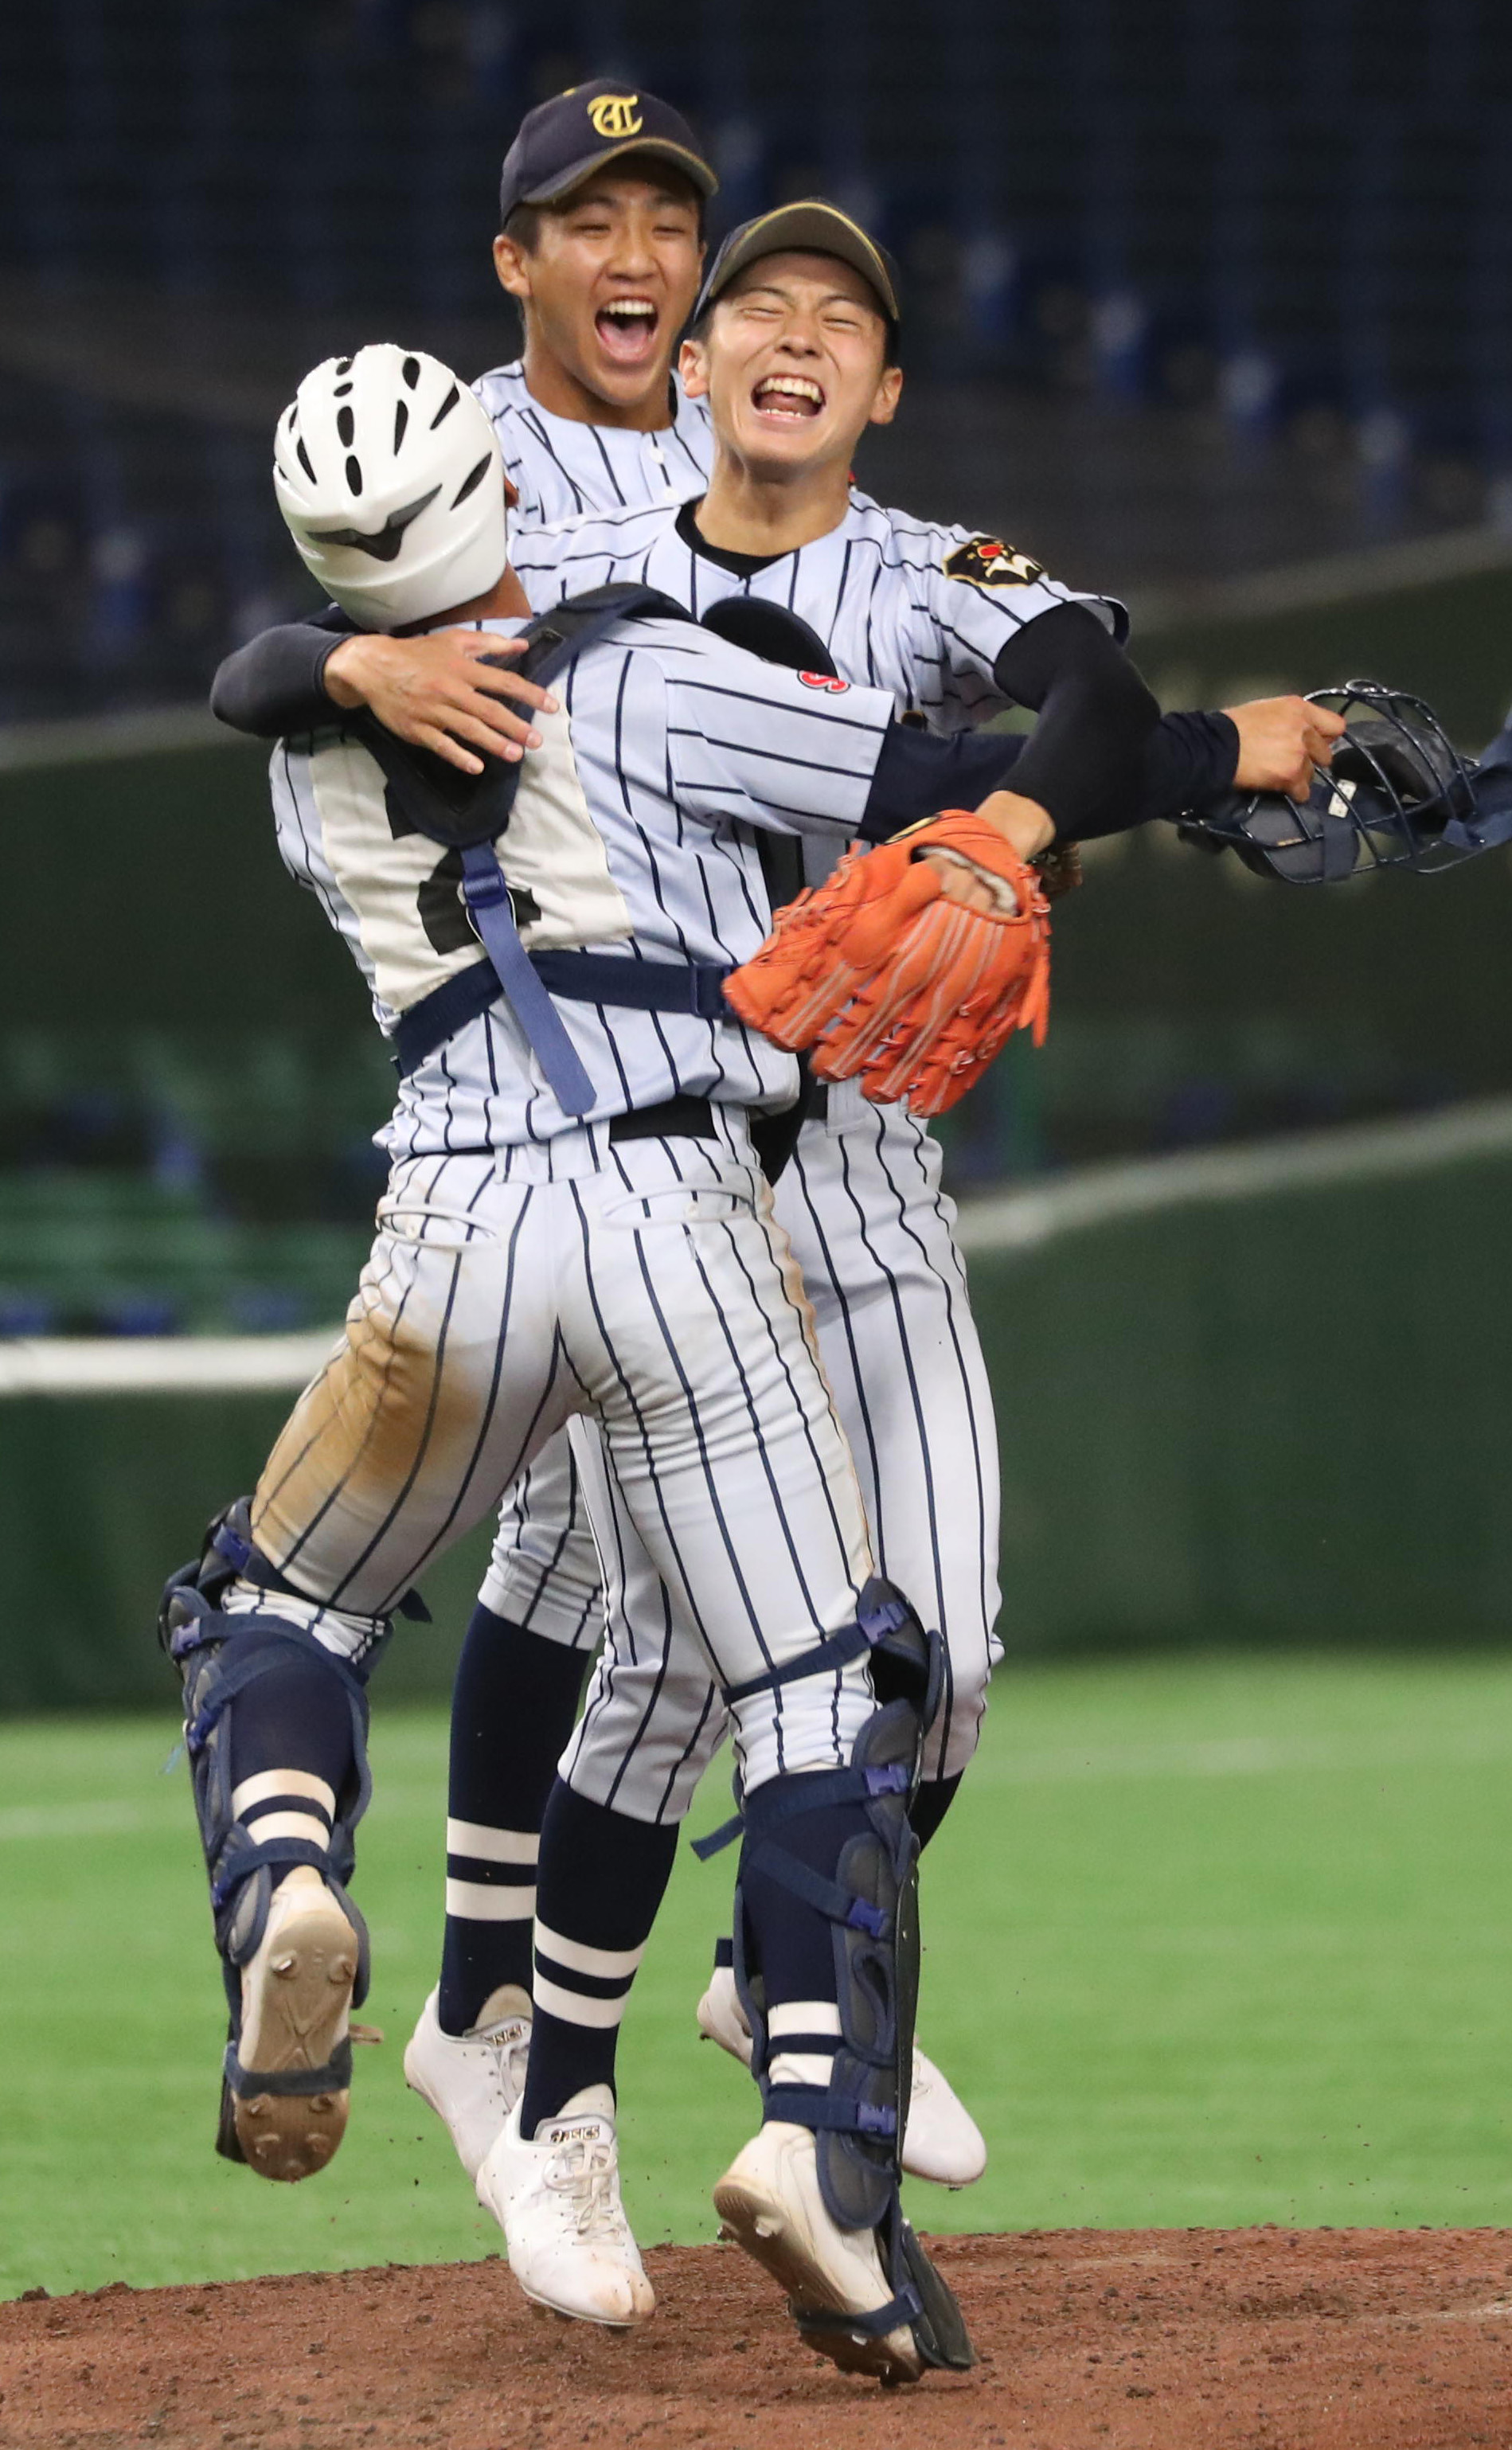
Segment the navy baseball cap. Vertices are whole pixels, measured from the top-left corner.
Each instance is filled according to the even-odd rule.
[[[898,269],[891,256],[839,206],[812,197],[777,207],[740,225],[725,239],[707,276],[694,310],[695,321],[715,302],[738,275],[759,259],[781,252],[819,253],[835,256],[855,269],[868,283],[887,322],[896,330],[901,319]]]
[[[630,88],[621,81],[601,78],[552,97],[528,113],[503,163],[500,190],[501,226],[518,205],[549,205],[562,201],[588,177],[611,162],[632,154],[669,161],[707,200],[717,190],[718,177],[699,150],[690,126],[676,110],[654,95]]]

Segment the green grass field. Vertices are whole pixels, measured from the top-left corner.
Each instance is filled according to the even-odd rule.
[[[982,1758],[925,1866],[923,2039],[978,2110],[993,2151],[986,2181],[960,2196],[913,2188],[915,2221],[931,2228],[1228,2224],[1512,2224],[1512,1986],[1506,1900],[1512,1833],[1512,1662],[1460,1659],[1156,1661],[1017,1670],[1000,1678]],[[400,2051],[436,1961],[444,1722],[439,1711],[380,1707],[375,1743],[378,1794],[365,1828],[358,1892],[373,1925],[376,1974],[367,2017],[386,2030],[384,2048],[359,2053],[354,2123],[333,2169],[296,2190],[264,2186],[211,2155],[222,2012],[184,1768],[159,1775],[175,1732],[170,1719],[0,1725],[0,2294],[485,2254],[496,2246],[433,2117],[402,2088]],[[727,1892],[730,1857],[702,1869],[686,1852],[630,2011],[622,2060],[627,2198],[643,2240],[709,2236],[708,2187],[750,2125],[753,2095],[734,2065],[693,2038],[692,2011]],[[724,1817],[724,1783],[704,1797],[695,1828]]]

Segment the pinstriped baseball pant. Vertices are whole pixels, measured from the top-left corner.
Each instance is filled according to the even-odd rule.
[[[502,1491],[572,1417],[595,1419],[612,1504],[675,1599],[707,1677],[736,1684],[798,1656],[851,1617],[872,1563],[859,1485],[815,1350],[812,1316],[740,1117],[722,1116],[720,1140],[642,1139],[612,1145],[597,1126],[534,1149],[410,1159],[397,1166],[378,1212],[377,1237],[340,1343],[300,1400],[274,1449],[254,1498],[253,1532],[270,1563],[314,1601],[360,1615],[385,1615],[433,1559],[497,1505]],[[751,1696],[736,1711],[735,1743],[746,1781],[844,1761],[873,1702],[865,1666],[856,1663]]]
[[[901,1108],[876,1109],[852,1085],[830,1092],[828,1123],[809,1123],[774,1196],[816,1313],[820,1352],[856,1463],[880,1567],[946,1636],[947,1693],[925,1751],[926,1776],[954,1777],[973,1756],[999,1643],[997,1639],[999,1474],[992,1397],[953,1232],[954,1207],[940,1189],[940,1147]],[[481,1598],[494,1612],[549,1638],[589,1650],[605,1636],[580,1723],[561,1765],[572,1787],[591,1799],[646,1821],[680,1818],[724,1732],[724,1713],[697,1645],[678,1632],[676,1599],[662,1584],[611,1485],[592,1426],[584,1422],[544,1452],[508,1497]]]

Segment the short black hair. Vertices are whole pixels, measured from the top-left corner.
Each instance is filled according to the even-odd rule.
[[[900,325],[882,310],[880,303],[874,302],[874,309],[882,322],[884,334],[883,371],[890,370],[901,365]],[[706,341],[717,306],[730,293],[722,290],[720,295],[709,301],[688,327],[684,339],[702,343]]]
[[[511,239],[527,255],[533,255],[538,248],[542,220],[549,214],[558,216],[573,208],[579,189],[551,204],[518,204],[505,221],[503,235]],[[669,194],[682,187],[696,208],[699,240],[702,244],[706,232],[706,199],[691,181],[675,165],[661,162],[654,156],[645,156],[648,168],[654,163],[657,176],[667,181]],[[611,170],[621,165],[611,164],[605,166]],[[632,163],[637,157],[632,155],[626,158]]]
[[[513,209],[505,223],[502,234],[513,242],[527,255],[533,255],[536,250],[539,241],[542,207],[520,203]]]

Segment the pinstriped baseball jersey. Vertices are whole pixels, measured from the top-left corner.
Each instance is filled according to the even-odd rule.
[[[608,505],[635,506],[699,496],[704,492],[712,457],[709,418],[704,403],[688,399],[674,377],[671,381],[672,423],[652,433],[588,425],[556,416],[534,399],[527,388],[523,365],[517,361],[484,374],[473,386],[498,437],[507,473],[519,496],[511,520],[516,531]]]
[[[887,690],[900,713],[921,714],[932,729],[951,732],[979,723],[1009,704],[992,676],[996,659],[1027,622],[1068,602],[1084,603],[1121,640],[1128,631],[1124,609],[1106,597],[1077,594],[1021,556],[967,529],[921,521],[853,490],[844,518],[828,535],[744,572],[700,543],[683,506],[666,503],[592,513],[516,537],[512,558],[534,610],[542,612],[563,596],[615,579],[654,585],[700,617],[709,605],[740,593],[781,604],[802,616],[828,645],[840,671],[853,681]]]
[[[929,1740],[928,1775],[954,1776],[975,1749],[997,1643],[998,1468],[992,1403],[933,1141],[903,1108],[872,1109],[851,1084],[830,1093],[828,1120],[807,1123],[775,1199],[816,1311],[823,1354],[863,1480],[870,1521],[890,1572],[945,1631],[949,1667],[946,1702]],[[895,707],[947,731],[982,719],[1003,704],[991,667],[1023,622],[1068,600],[1086,602],[1123,635],[1123,610],[1102,598],[1076,597],[996,542],[885,509],[856,494],[841,529],[792,554],[743,569],[703,548],[686,507],[616,510],[515,538],[515,559],[536,609],[609,577],[646,579],[699,611],[735,594],[754,594],[795,610],[826,643],[843,676],[886,689]],[[679,1817],[718,1739],[723,1717],[696,1655],[651,1638],[668,1606],[634,1543],[620,1540],[616,1524],[610,1555],[608,1638],[584,1718],[564,1770],[578,1792],[646,1819]],[[496,1613],[569,1643],[595,1637],[598,1566],[571,1458],[552,1447],[507,1501],[483,1598]],[[804,846],[811,880],[825,873],[834,854],[812,837]],[[601,1541],[610,1501],[595,1483]]]
[[[563,711],[540,722],[547,745],[525,763],[501,855],[527,948],[581,947],[619,958],[728,965],[748,957],[763,940],[769,909],[752,829],[822,835],[827,847],[842,845],[860,824],[892,705],[879,690],[814,689],[798,674],[756,660],[690,623],[646,619],[622,624],[570,668],[559,686]],[[336,730],[278,746],[271,764],[280,848],[294,876],[316,891],[362,969],[382,1028],[479,955],[457,893],[456,856],[390,822],[381,769],[360,742]],[[735,1021],[561,1001],[558,1006],[596,1091],[590,1120],[685,1094],[755,1107],[789,1104],[797,1085],[793,1060]],[[568,1124],[508,1006],[497,1004],[452,1037],[404,1080],[385,1142],[395,1156],[549,1139]],[[479,625],[512,634],[518,622]]]

